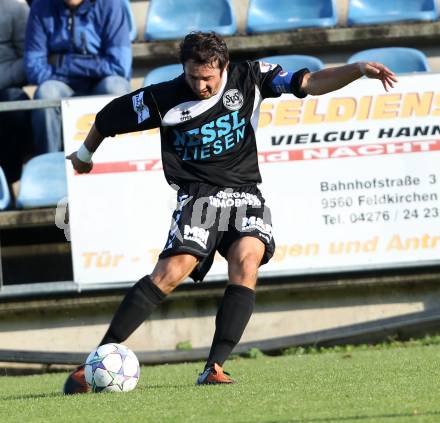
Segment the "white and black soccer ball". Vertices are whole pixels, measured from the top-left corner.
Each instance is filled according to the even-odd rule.
[[[140,374],[140,369],[139,362],[135,354],[128,348],[121,344],[111,343],[102,345],[90,353],[85,363],[85,380],[94,392],[127,392],[132,390],[136,387]]]

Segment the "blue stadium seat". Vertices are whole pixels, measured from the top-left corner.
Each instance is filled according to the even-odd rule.
[[[148,11],[144,35],[145,40],[160,40],[181,38],[191,31],[197,30],[204,31],[214,31],[222,35],[232,35],[236,33],[236,20],[229,0],[151,0]]]
[[[130,0],[122,0],[123,6],[128,18],[129,22],[130,36],[130,40],[133,41],[136,39],[137,35],[137,27],[132,10],[130,4]]]
[[[8,186],[5,175],[1,167],[0,168],[0,210],[5,210],[10,204],[10,200],[11,200]]]
[[[425,54],[421,51],[413,48],[395,47],[386,47],[384,48],[370,49],[361,51],[351,56],[347,61],[347,63],[352,63],[360,61],[373,61],[380,62],[396,73],[425,72],[430,71]]]
[[[391,22],[408,21],[429,21],[436,20],[438,16],[437,0],[350,0],[348,10],[347,25],[362,25],[379,24]]]
[[[316,71],[324,68],[324,63],[318,58],[313,56],[305,55],[277,55],[258,59],[261,61],[278,64],[286,71],[295,71],[304,68],[308,68],[311,72]]]
[[[19,194],[17,200],[17,206],[24,208],[32,208],[56,206],[61,199],[67,196],[67,186],[65,164],[65,156],[63,152],[56,152],[39,155],[31,159],[24,167],[21,179]]]
[[[183,73],[183,68],[181,64],[172,64],[158,67],[153,69],[147,73],[144,79],[143,84],[144,87],[148,85],[155,84],[176,78],[178,76]]]
[[[250,0],[247,19],[247,30],[248,34],[257,33],[283,31],[306,27],[328,27],[335,26],[337,22],[335,0],[308,0],[304,1],[282,0]]]

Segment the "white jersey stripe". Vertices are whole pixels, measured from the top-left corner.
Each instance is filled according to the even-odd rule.
[[[260,110],[260,105],[263,99],[260,91],[257,85],[255,85],[255,95],[253,109],[251,117],[251,125],[255,134],[256,134],[258,126]]]
[[[221,87],[218,93],[206,100],[189,101],[177,105],[168,111],[162,119],[162,126],[173,126],[196,117],[213,107],[220,99],[223,94],[227,81],[228,74],[225,69],[222,79]]]

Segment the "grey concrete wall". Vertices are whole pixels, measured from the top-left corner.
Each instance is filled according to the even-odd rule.
[[[332,329],[417,312],[437,309],[440,302],[440,274],[428,276],[395,277],[327,282],[264,285],[259,288],[255,310],[241,342],[254,342],[270,338],[305,334],[327,329]],[[39,350],[50,351],[85,352],[92,350],[102,337],[121,296],[101,296],[92,297],[84,296],[63,299],[0,304],[0,349]],[[149,351],[174,350],[179,342],[190,342],[193,347],[209,347],[214,330],[215,315],[223,289],[210,291],[180,292],[171,295],[170,299],[157,309],[150,320],[142,325],[125,343],[135,351]]]
[[[346,63],[347,60],[351,55],[364,48],[369,48],[368,43],[361,48],[355,46],[345,45],[338,50],[337,43],[330,43],[332,48],[327,48],[324,41],[323,48],[319,51],[305,51],[301,54],[311,54],[320,58],[326,66],[332,66]],[[408,41],[404,42],[404,34],[402,34],[399,44],[409,47],[415,47],[423,51],[427,56],[430,67],[433,72],[440,72],[440,49],[438,42],[431,42],[421,43],[420,40],[414,40],[413,37],[408,37]],[[144,0],[138,1],[132,0],[131,4],[138,27],[138,39],[142,41],[149,2]],[[245,30],[249,0],[232,0],[233,9],[237,18],[238,30],[238,34],[245,35]],[[156,61],[147,65],[138,61],[135,61],[132,84],[133,89],[139,88],[145,75],[151,67],[158,66],[164,63],[160,58]],[[338,27],[345,27],[346,23],[349,0],[337,0]],[[385,36],[383,39],[383,45],[390,45]],[[246,56],[246,42],[243,45],[243,56]],[[295,46],[292,46],[291,53],[295,53]],[[284,53],[289,53],[287,46]],[[167,64],[173,60],[168,59]],[[373,47],[377,46],[376,40]],[[440,8],[440,0],[437,1]],[[253,54],[250,52],[251,59]]]

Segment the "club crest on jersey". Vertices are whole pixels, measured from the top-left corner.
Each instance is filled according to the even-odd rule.
[[[235,89],[231,89],[227,91],[226,91],[223,96],[223,103],[226,108],[230,110],[238,110],[242,107],[244,100],[242,93],[239,90]]]

